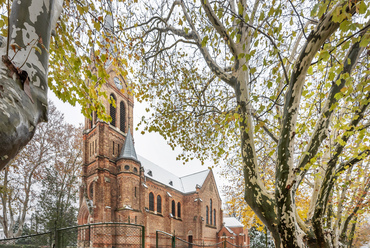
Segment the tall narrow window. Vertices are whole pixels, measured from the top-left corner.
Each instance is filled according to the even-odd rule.
[[[214,218],[214,224],[216,227],[216,211],[214,208],[213,212]]]
[[[157,211],[158,213],[162,213],[161,201],[161,197],[159,194],[157,197]]]
[[[172,211],[171,212],[174,218],[176,215],[176,209],[175,211],[176,205],[174,200],[172,200]]]
[[[150,211],[154,211],[154,195],[151,191],[149,194],[149,209]]]
[[[113,156],[115,153],[115,144],[113,140]]]
[[[207,205],[206,208],[206,224],[209,224],[209,209]]]
[[[182,203],[178,202],[177,207],[177,215],[180,219],[181,217],[181,204]]]
[[[90,186],[90,193],[89,191],[90,195],[90,199],[93,200],[93,183],[91,183]]]
[[[137,187],[135,187],[134,195],[136,199],[137,196]]]
[[[95,155],[97,152],[97,140],[95,140]]]
[[[212,199],[210,199],[210,223],[212,226]]]
[[[126,118],[125,119],[126,115],[125,105],[123,101],[121,101],[120,104],[120,130],[123,132],[125,132]]]
[[[111,125],[116,126],[116,109],[111,102],[110,107],[110,115],[112,119],[111,124]],[[110,96],[110,100],[116,102],[116,98],[112,93]]]

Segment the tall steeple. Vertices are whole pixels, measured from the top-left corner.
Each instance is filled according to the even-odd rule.
[[[103,27],[105,31],[104,32],[106,37],[102,37],[101,36],[101,40],[102,44],[106,47],[108,53],[115,57],[116,55],[114,52],[114,45],[115,41],[114,36],[114,26],[113,11],[114,11],[111,0],[105,0],[107,1],[103,1],[104,7],[106,9],[107,13],[104,19],[104,22]],[[111,65],[112,61],[111,57],[105,65],[107,69],[110,65]]]

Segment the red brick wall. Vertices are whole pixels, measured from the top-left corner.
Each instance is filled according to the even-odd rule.
[[[217,231],[221,228],[222,220],[222,205],[212,171],[200,189],[194,189],[194,193],[184,194],[168,186],[159,183],[149,177],[145,179],[139,163],[131,160],[123,159],[115,161],[122,148],[126,134],[119,130],[120,117],[119,102],[124,101],[126,109],[126,130],[133,127],[133,109],[134,101],[132,96],[128,94],[126,90],[120,91],[113,86],[114,71],[110,70],[109,84],[102,86],[109,96],[112,92],[116,97],[116,114],[116,127],[101,121],[94,122],[92,127],[89,120],[85,119],[84,148],[84,164],[83,181],[87,186],[81,188],[80,196],[88,195],[88,199],[93,200],[92,214],[87,220],[94,222],[128,222],[140,224],[146,226],[147,243],[155,242],[155,234],[158,229],[175,235],[185,240],[192,234],[194,242],[208,244],[217,242]],[[216,210],[216,223],[206,225],[206,206],[209,205],[212,198],[212,220],[213,218],[213,210]],[[149,192],[154,193],[154,211],[149,211]],[[79,215],[79,223],[86,222],[86,206],[80,208],[85,211]],[[157,213],[157,198],[160,194],[162,201],[162,213]],[[170,218],[171,209],[173,199],[175,203],[175,216]],[[178,217],[177,206],[181,202],[181,217]],[[109,104],[106,100],[105,107],[109,112]],[[86,201],[81,200],[80,205],[86,205]],[[91,188],[93,188],[91,197]]]

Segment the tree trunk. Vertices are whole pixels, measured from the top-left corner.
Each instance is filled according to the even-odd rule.
[[[49,49],[51,30],[53,25],[53,21],[60,11],[55,6],[61,7],[61,0],[35,0],[31,1],[13,1],[9,22],[8,39],[10,44],[6,47],[4,46],[0,49],[2,57],[0,64],[0,161],[0,169],[4,168],[15,156],[30,140],[33,136],[37,124],[43,121],[47,121],[47,94],[48,84],[47,80]]]

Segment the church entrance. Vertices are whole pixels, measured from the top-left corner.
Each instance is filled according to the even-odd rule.
[[[189,235],[188,238],[189,245],[188,248],[192,248],[193,246],[192,247],[193,240],[193,236],[191,235]]]

